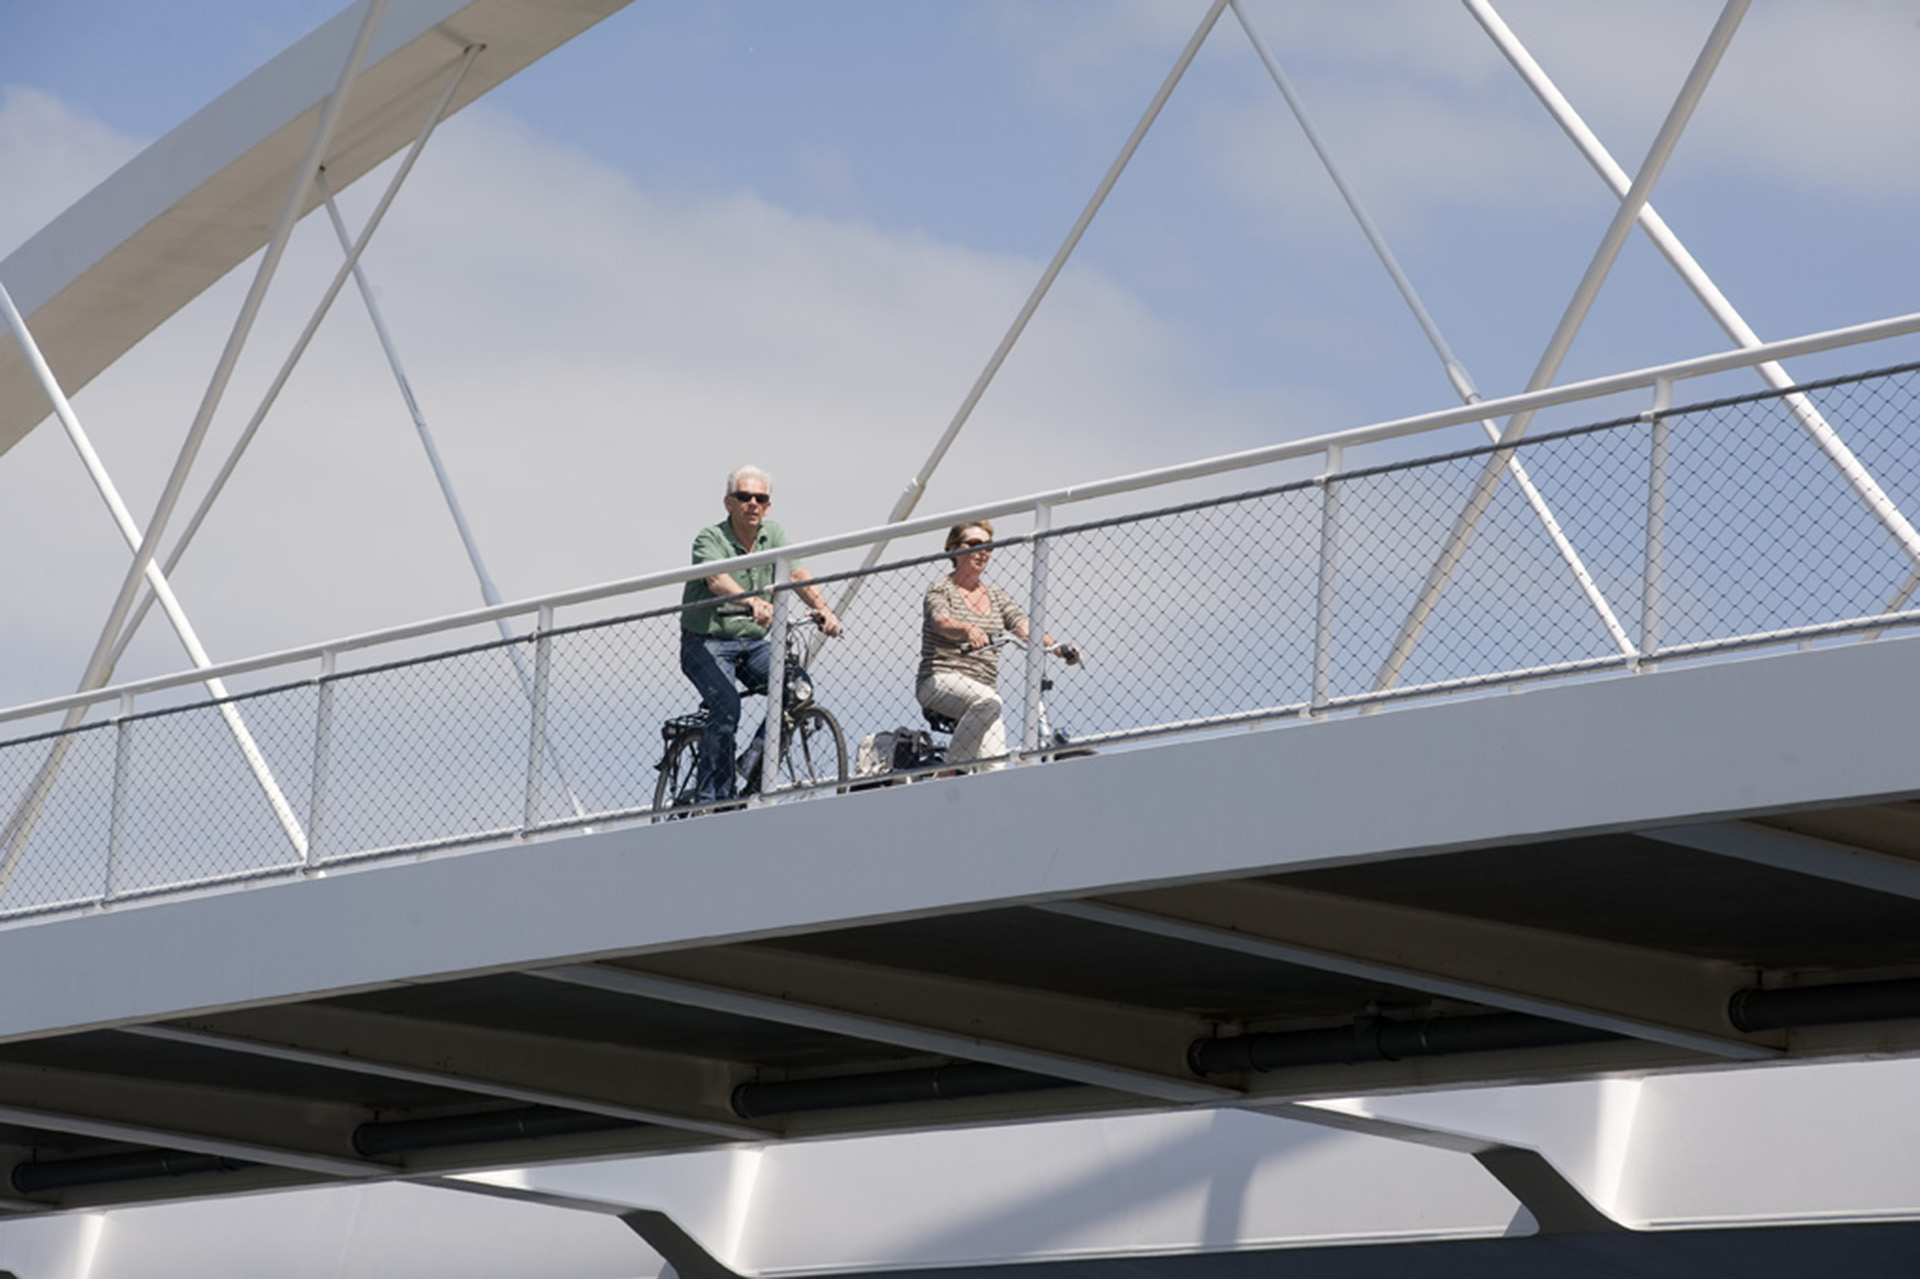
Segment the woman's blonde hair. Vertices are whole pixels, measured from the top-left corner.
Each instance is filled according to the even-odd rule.
[[[991,522],[986,520],[977,520],[955,525],[950,528],[946,537],[944,549],[948,552],[955,551],[966,538],[966,534],[969,530],[978,529],[984,531],[990,541],[995,534]]]

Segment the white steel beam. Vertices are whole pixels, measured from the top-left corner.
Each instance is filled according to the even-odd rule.
[[[728,1063],[618,1046],[309,1005],[250,1010],[201,1020],[124,1028],[123,1033],[233,1053],[421,1084],[661,1126],[726,1140],[762,1140],[775,1134],[735,1117],[725,1103],[735,1079]]]
[[[259,251],[359,24],[359,14],[343,5],[340,12],[237,84],[126,164],[2,261],[0,270],[66,386],[76,392],[197,295]],[[456,111],[625,5],[625,0],[398,0],[385,14],[326,163],[338,187],[355,182],[405,146],[445,72],[471,43],[486,47],[451,108]],[[26,391],[31,382],[15,347],[0,334],[0,452],[7,450],[45,417]]]
[[[1766,1060],[1779,1055],[1779,1048],[1763,1039],[1740,1036],[1726,1019],[1727,1000],[1751,978],[1742,967],[1530,928],[1268,883],[1239,882],[1168,888],[1099,900],[1050,903],[1037,907],[1050,913],[1583,1026],[1733,1060]]]
[[[165,559],[165,572],[173,573],[314,337],[350,273],[357,273],[360,257],[405,182],[481,49],[479,45],[469,45],[383,192],[358,240],[346,245],[346,258],[328,285],[255,410]],[[138,630],[153,599],[151,592],[142,597],[118,639],[109,662],[115,665]],[[332,208],[331,190],[326,187],[323,171],[316,171],[314,180],[326,193],[326,204]]]
[[[1920,863],[1900,856],[1876,852],[1753,822],[1717,822],[1694,825],[1671,826],[1635,831],[1641,837],[1894,896],[1920,900]]]
[[[322,114],[245,301],[148,526],[136,545],[134,557],[80,681],[81,690],[100,687],[110,677],[112,655],[140,583],[146,579],[167,521],[175,505],[279,261],[366,50],[384,8],[385,0],[367,0],[367,9],[334,93]],[[0,879],[12,871],[58,773],[69,739],[63,735],[6,827],[7,847],[0,868]],[[282,796],[274,811],[298,852],[305,857],[305,836]],[[76,706],[63,726],[71,730],[84,712]]]
[[[90,477],[131,551],[138,551],[141,537],[139,528],[4,284],[0,284],[0,312],[20,345]],[[221,702],[219,711],[276,817],[297,851],[304,853],[305,835],[269,766],[236,707],[227,701],[225,685],[215,676],[204,681],[210,695]],[[0,852],[0,893],[4,891],[72,740],[64,735],[54,743],[26,795],[9,820]],[[204,671],[214,665],[158,564],[148,562],[146,577],[195,668]],[[65,728],[73,728],[85,712],[78,708],[68,713]]]
[[[1240,1097],[1238,1091],[1192,1078],[1183,1066],[1186,1047],[1205,1027],[1195,1019],[1054,994],[896,970],[749,945],[713,951],[646,956],[644,970],[629,966],[575,965],[539,970],[532,975],[638,997],[709,1009],[972,1061],[999,1065],[1181,1105],[1229,1101]]]
[[[1667,163],[1745,13],[1751,0],[1728,0],[1657,135],[1630,189],[1624,196],[1526,387],[1531,392],[1550,385]],[[1375,687],[1383,690],[1397,683],[1440,598],[1466,552],[1467,546],[1490,502],[1511,454],[1502,451],[1490,455],[1377,676]],[[1514,413],[1497,441],[1507,445],[1523,438],[1534,414],[1530,409]]]
[[[1463,0],[1469,10],[1614,194],[1624,200],[1632,186],[1627,174],[1487,0]],[[1838,473],[1907,554],[1920,566],[1920,534],[1806,396],[1795,392],[1784,400],[1802,429],[1830,460]],[[1762,346],[1762,340],[1649,202],[1636,215],[1640,227],[1728,337],[1742,349]],[[1779,362],[1769,360],[1754,366],[1761,379],[1772,389],[1786,390],[1794,380]],[[1891,602],[1887,611],[1897,610],[1920,581],[1919,569]]]
[[[888,516],[887,523],[902,523],[912,514],[932,476],[1022,334],[1221,15],[1229,0],[1214,0],[1135,127],[1033,289],[922,466],[909,481]],[[856,599],[863,577],[850,580],[834,611],[844,615]],[[890,543],[884,540],[874,543],[861,565],[862,570],[872,569]]]
[[[476,1174],[414,1179],[414,1183],[512,1201],[566,1209],[592,1215],[617,1217],[668,1264],[664,1274],[677,1279],[748,1279],[721,1261],[667,1212],[553,1190],[543,1190],[487,1174]]]
[[[83,673],[79,687],[83,690],[98,688],[110,678],[112,658],[136,593],[154,561],[158,543],[178,499],[278,265],[384,9],[386,0],[368,0],[358,33],[290,187],[252,283],[173,468],[167,480]],[[55,744],[30,789],[9,820],[0,878],[11,873],[37,819],[65,756],[70,737],[63,735]],[[297,852],[305,859],[305,835],[282,797],[274,809]],[[63,728],[74,728],[83,712],[77,707],[67,715]]]
[[[1463,403],[1474,404],[1482,399],[1473,379],[1458,359],[1377,226],[1338,167],[1293,86],[1239,0],[1229,0],[1237,19],[1319,160],[1438,357],[1448,379]],[[1618,649],[1624,654],[1635,652],[1635,645],[1518,457],[1509,454],[1508,469],[1576,583]],[[1489,418],[1479,423],[1491,442],[1497,442],[1501,431]]]
[[[1574,1234],[1617,1231],[1627,1229],[1598,1206],[1541,1151],[1512,1143],[1343,1109],[1324,1103],[1305,1102],[1246,1105],[1247,1110],[1297,1122],[1469,1155],[1515,1197],[1534,1219],[1539,1234]]]
[[[136,592],[183,491],[185,484],[286,248],[294,226],[321,164],[375,30],[385,9],[385,0],[367,0],[361,27],[292,182],[249,289],[136,552],[133,563],[115,599],[82,680],[83,689],[106,682],[109,658],[133,603]]]
[[[327,188],[324,175],[319,179],[326,192],[324,207],[351,267],[351,273],[447,507],[475,575],[483,601],[490,606],[504,602],[482,556],[477,541],[415,393],[383,315],[359,260],[359,249],[349,235],[331,188]],[[503,618],[498,628],[504,640],[518,637]],[[521,665],[516,649],[514,653],[516,666]],[[363,231],[360,241],[364,243],[367,232]],[[522,668],[523,682],[529,677]]]

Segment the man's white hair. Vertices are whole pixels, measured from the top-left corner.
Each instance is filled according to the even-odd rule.
[[[764,470],[754,465],[744,465],[736,468],[728,474],[723,492],[730,494],[736,490],[741,480],[748,479],[759,479],[770,494],[772,485],[771,476]]]

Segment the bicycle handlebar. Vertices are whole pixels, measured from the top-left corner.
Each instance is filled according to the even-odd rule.
[[[1010,632],[1003,632],[983,645],[963,647],[963,653],[969,656],[1003,647],[1012,642],[1024,646],[1026,642]],[[1063,642],[1057,642],[1043,650],[1058,657],[1070,665],[1082,664],[1084,655],[1078,646]]]
[[[808,609],[804,616],[791,620],[788,624],[789,631],[810,626],[821,627],[823,623],[818,610]],[[716,615],[738,616],[750,615],[752,611],[750,605],[735,603],[723,603],[715,606],[714,611]]]

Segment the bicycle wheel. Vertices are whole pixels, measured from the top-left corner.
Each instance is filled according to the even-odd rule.
[[[830,782],[844,782],[848,776],[846,746],[841,728],[831,713],[817,705],[808,705],[795,713],[782,746],[781,779],[783,785],[804,786]]]
[[[654,813],[661,814],[691,804],[695,799],[701,731],[694,729],[682,732],[670,740],[659,766],[653,804]]]

